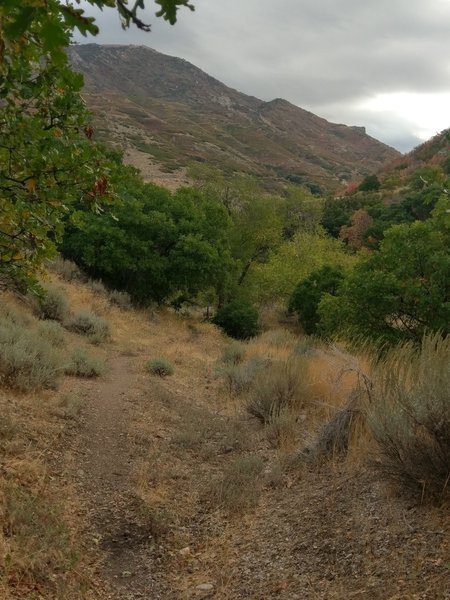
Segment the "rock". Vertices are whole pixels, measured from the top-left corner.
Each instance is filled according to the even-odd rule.
[[[197,585],[196,589],[200,591],[211,591],[214,589],[214,585],[210,583],[205,583]]]
[[[190,547],[188,546],[184,548],[178,551],[181,556],[188,556],[191,552]]]

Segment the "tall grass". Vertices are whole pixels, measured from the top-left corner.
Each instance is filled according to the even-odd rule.
[[[285,411],[295,414],[305,405],[308,399],[308,366],[305,359],[291,357],[284,361],[273,362],[270,367],[261,372],[255,379],[249,394],[248,411],[264,423],[269,423]]]

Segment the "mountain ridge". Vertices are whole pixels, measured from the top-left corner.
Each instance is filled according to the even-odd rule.
[[[227,86],[184,59],[168,56],[145,46],[133,46],[84,44],[70,47],[69,54],[73,67],[84,75],[86,84],[83,94],[96,119],[96,128],[100,137],[125,150],[134,162],[140,157],[139,166],[146,177],[145,164],[170,173],[179,172],[192,161],[207,162],[227,172],[242,172],[257,176],[269,185],[289,181],[331,190],[336,189],[343,183],[376,171],[384,164],[401,156],[399,152],[367,135],[364,128],[333,123],[282,98],[275,98],[267,102],[240,92]]]

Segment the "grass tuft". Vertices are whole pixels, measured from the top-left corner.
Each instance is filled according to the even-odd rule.
[[[174,371],[174,367],[167,359],[163,358],[154,358],[149,360],[145,363],[145,367],[148,372],[159,377],[163,378],[167,376],[173,375]]]
[[[68,321],[67,326],[68,329],[78,334],[88,337],[90,342],[94,344],[99,344],[108,340],[110,336],[110,331],[109,324],[102,318],[95,314],[88,311],[83,311],[76,314]]]
[[[92,377],[97,377],[101,375],[105,372],[105,365],[103,360],[86,352],[86,350],[82,348],[78,348],[72,354],[69,365],[65,369],[65,374],[81,377],[91,378]]]

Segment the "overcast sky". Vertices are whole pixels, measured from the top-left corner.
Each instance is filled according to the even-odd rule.
[[[141,16],[143,20],[152,22],[152,33],[144,33],[133,29],[122,31],[116,11],[105,10],[101,13],[91,7],[86,8],[87,14],[95,16],[102,32],[95,38],[76,37],[78,41],[108,44],[144,44],[161,52],[186,59],[231,87],[266,100],[281,97],[333,122],[365,126],[369,134],[405,152],[450,125],[450,0],[192,0],[197,11],[180,10],[177,24],[172,26],[154,16],[156,6],[152,0],[145,0],[148,8]]]

